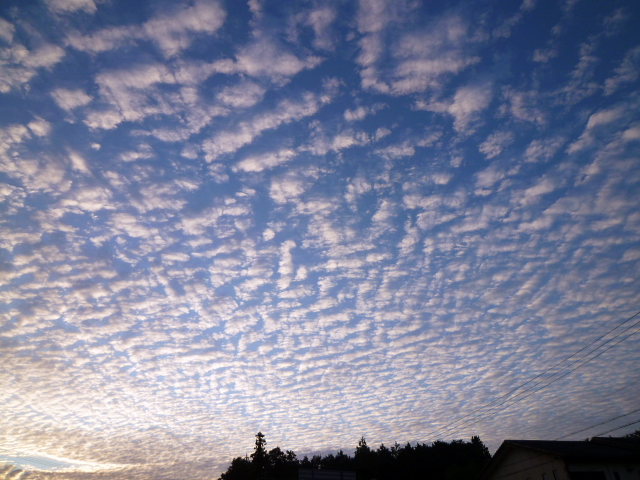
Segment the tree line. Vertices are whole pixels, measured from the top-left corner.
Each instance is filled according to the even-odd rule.
[[[265,435],[259,432],[256,436],[254,452],[249,456],[234,458],[226,472],[222,474],[219,480],[297,480],[298,469],[313,469],[355,471],[357,480],[427,480],[431,479],[446,480],[473,480],[491,458],[489,450],[476,435],[470,441],[456,440],[449,442],[437,441],[430,444],[403,445],[396,444],[389,448],[382,444],[376,449],[371,449],[363,436],[360,440],[352,457],[341,450],[335,454],[315,455],[310,459],[306,456],[300,460],[292,450],[283,451],[279,446],[267,451]]]

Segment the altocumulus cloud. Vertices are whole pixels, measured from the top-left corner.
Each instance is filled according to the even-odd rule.
[[[633,336],[541,391],[497,409],[492,419],[446,429],[448,424],[503,395],[594,340],[637,311],[640,299],[640,130],[638,5],[626,1],[614,8],[596,1],[445,3],[384,1],[336,2],[175,2],[171,5],[83,0],[48,0],[42,3],[5,2],[0,9],[0,348],[1,361],[0,476],[7,478],[173,478],[186,472],[193,479],[216,477],[234,457],[251,449],[253,434],[263,429],[270,443],[305,454],[353,448],[362,434],[372,444],[481,436],[493,449],[506,437],[554,438],[636,409],[640,360]]]

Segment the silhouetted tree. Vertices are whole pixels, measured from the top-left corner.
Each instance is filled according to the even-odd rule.
[[[220,480],[255,480],[256,478],[254,467],[247,457],[238,457],[233,459],[229,467],[226,472],[221,474]]]
[[[355,452],[354,459],[354,463],[356,474],[358,480],[367,480],[374,478],[375,466],[375,455],[367,445],[365,437],[362,435]]]
[[[306,456],[300,461],[292,450],[284,452],[278,447],[266,452],[266,437],[260,432],[256,436],[255,449],[249,458],[235,457],[227,471],[221,475],[220,480],[296,480],[298,468],[340,470],[350,470],[356,472],[358,480],[453,480],[470,480],[475,478],[491,457],[487,448],[477,436],[472,437],[470,442],[455,440],[448,443],[439,441],[428,444],[417,443],[414,447],[409,443],[403,446],[396,443],[390,449],[382,443],[375,451],[369,447],[364,436],[359,441],[352,458],[341,450],[336,454],[315,455],[310,459]]]
[[[269,462],[268,455],[265,448],[267,443],[264,435],[261,431],[256,434],[255,447],[254,451],[251,455],[252,463],[255,469],[259,476],[264,475]]]
[[[283,480],[295,480],[297,477],[298,462],[297,462],[295,453],[292,451],[283,452],[279,446],[269,451],[268,456],[268,469],[267,476],[272,479]]]

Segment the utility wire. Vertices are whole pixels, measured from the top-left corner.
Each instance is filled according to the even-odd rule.
[[[616,428],[594,435],[595,437],[600,436],[614,431],[619,430],[628,426],[629,426],[640,423],[640,420],[632,422],[631,422]]]
[[[630,415],[640,411],[640,408],[632,411],[628,413],[614,417],[610,419],[588,427],[582,429],[571,433],[553,440],[561,440],[568,437],[585,431],[590,429],[613,421]],[[633,422],[636,423],[638,422]]]
[[[483,420],[492,416],[499,411],[504,410],[536,393],[541,390],[565,377],[577,369],[596,358],[636,333],[640,331],[640,329],[638,329],[607,348],[568,371],[537,389],[526,395],[519,398],[517,397],[556,375],[562,372],[561,371],[553,374],[546,379],[539,382],[527,389],[519,393],[511,399],[507,399],[497,405],[493,406],[489,411],[481,413],[482,416],[475,421],[471,420],[457,426],[452,427],[442,432],[439,436],[441,436],[476,424]],[[638,322],[606,342],[602,344],[569,365],[571,365],[584,358],[616,338],[623,333],[634,327],[640,323],[640,320]],[[501,409],[497,408],[510,401],[512,402]]]
[[[494,405],[496,403],[539,378],[543,376],[560,365],[571,359],[604,338],[612,332],[616,330],[640,315],[640,310],[611,329],[579,350],[522,384],[514,388],[505,394],[484,405],[477,408],[468,414],[436,430],[430,432],[425,436],[429,437],[437,433],[441,432],[445,433],[452,429],[448,427],[453,427],[467,418],[484,409],[493,405],[493,408],[503,405],[508,399],[498,405]],[[579,361],[616,338],[627,331],[640,323],[640,321],[634,324],[581,357],[570,364],[571,365]],[[530,387],[532,388],[545,381],[543,380]],[[555,372],[552,376],[561,372]],[[522,391],[518,395],[529,390]]]
[[[615,394],[621,391],[625,390],[634,385],[640,383],[640,378],[634,381],[607,393],[607,397],[611,397]],[[584,411],[584,406],[580,406],[575,408],[574,408],[563,413],[554,418],[554,422],[574,412],[580,411]],[[610,406],[606,409],[611,408]]]

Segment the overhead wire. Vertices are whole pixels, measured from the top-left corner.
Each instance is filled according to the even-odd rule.
[[[589,430],[595,427],[609,423],[616,420],[634,414],[632,413],[640,412],[640,408],[632,411],[612,418],[608,420],[598,423],[582,429],[563,436],[553,440],[561,440],[570,436]],[[618,427],[614,430],[620,429]],[[638,423],[637,421],[633,423]],[[620,427],[621,429],[625,427]]]
[[[600,436],[614,431],[619,430],[628,426],[634,425],[640,423],[640,420],[636,420],[638,421],[631,422],[626,424],[607,431],[599,433],[593,436]]]
[[[609,347],[590,358],[579,365],[557,377],[526,395],[517,398],[519,396],[544,382],[539,382],[530,388],[518,393],[515,397],[506,400],[495,406],[489,411],[482,414],[483,416],[478,419],[474,422],[469,422],[447,430],[443,434],[458,430],[478,423],[483,420],[492,416],[500,411],[502,411],[519,402],[527,398],[543,389],[567,376],[571,373],[587,363],[593,360],[620,343],[636,333],[640,332],[640,328]],[[512,402],[500,409],[499,407],[510,401]],[[547,380],[553,377],[553,375],[545,379]]]
[[[640,310],[633,315],[627,318],[599,337],[577,351],[555,364],[536,376],[512,389],[508,392],[490,402],[475,409],[471,412],[456,420],[426,434],[426,437],[430,437],[436,434],[443,435],[462,428],[473,425],[493,414],[497,412],[499,407],[514,399],[505,409],[550,385],[559,380],[583,365],[591,361],[628,338],[637,332],[632,333],[596,355],[527,395],[518,399],[517,397],[527,392],[543,383],[572,365],[580,361],[611,342],[631,329],[640,324],[640,320],[594,348],[557,372],[553,373],[548,377],[537,382],[528,388],[518,393],[512,398],[506,398],[527,385],[542,377],[551,371],[579,354],[640,315]],[[484,416],[474,422],[475,418],[466,421],[464,420],[479,412]],[[487,411],[483,412],[487,407],[491,407]],[[503,399],[504,401],[496,403]]]
[[[562,371],[555,373],[543,380],[537,383],[531,387],[520,392],[515,396],[500,403],[492,407],[489,411],[481,413],[482,417],[472,419],[460,425],[448,429],[439,433],[443,435],[474,425],[494,415],[527,398],[554,383],[560,380],[587,363],[593,360],[636,333],[640,332],[640,328],[612,345],[568,371],[557,377],[533,391],[531,389],[539,385],[545,381],[562,372]],[[576,361],[579,361],[625,332],[621,332],[620,334],[592,350]],[[530,393],[519,398],[517,397],[531,390]],[[512,401],[503,408],[498,408],[506,403]],[[640,321],[630,327],[632,328],[640,323]],[[574,365],[575,361],[570,364]]]
[[[630,383],[627,383],[620,387],[614,390],[606,392],[607,397],[610,397],[615,394],[624,390],[626,390],[630,387],[639,383],[640,383],[640,378]],[[554,421],[565,417],[574,412],[580,411],[584,411],[584,406],[582,405],[567,411],[565,411],[561,414],[555,417],[554,416]]]

